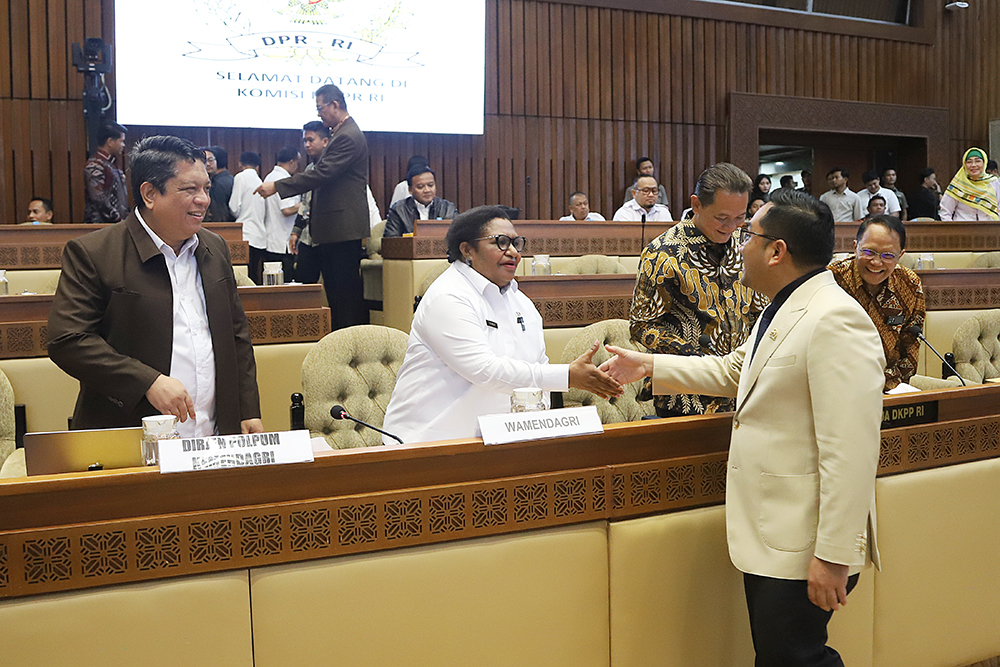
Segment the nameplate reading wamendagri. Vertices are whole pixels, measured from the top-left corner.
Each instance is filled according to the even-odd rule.
[[[887,429],[938,422],[938,401],[926,401],[924,402],[913,403],[891,406],[885,406],[883,410],[881,428]]]
[[[291,463],[310,462],[314,460],[309,433],[306,429],[295,431],[163,440],[159,442],[159,464],[161,473],[181,472],[201,470],[246,467]]]
[[[589,434],[603,433],[604,429],[595,406],[587,406],[518,413],[485,415],[478,418],[484,444],[488,445]]]

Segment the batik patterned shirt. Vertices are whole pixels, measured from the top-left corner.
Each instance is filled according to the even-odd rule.
[[[907,330],[915,325],[923,329],[925,317],[925,299],[920,278],[910,269],[897,265],[875,295],[871,295],[866,289],[857,266],[856,259],[852,257],[834,262],[829,267],[839,285],[859,302],[871,318],[881,336],[886,361],[885,376],[885,391],[891,390],[902,382],[906,382],[916,373],[920,346],[920,340]]]
[[[769,304],[766,298],[741,283],[742,259],[735,237],[725,244],[716,244],[708,240],[690,219],[678,223],[647,246],[642,253],[630,314],[631,339],[654,353],[700,356],[705,354],[724,355],[739,347],[747,340],[758,315]],[[653,397],[657,409],[688,414],[705,414],[734,409],[734,400],[730,398],[693,395],[666,395]],[[651,384],[648,377],[639,396],[640,401],[651,398]]]
[[[84,223],[111,223],[123,220],[129,215],[124,173],[118,166],[115,158],[99,149],[85,165],[85,200]]]

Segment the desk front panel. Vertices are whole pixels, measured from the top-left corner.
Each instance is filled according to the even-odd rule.
[[[607,425],[604,434],[486,447],[479,439],[337,452],[318,456],[314,463],[162,475],[155,468],[72,474],[0,482],[0,598],[368,552],[591,521],[633,517],[723,502],[731,414]],[[883,432],[879,474],[892,474],[1000,456],[1000,386],[979,387],[885,398],[886,410],[936,415],[932,423],[892,422]]]

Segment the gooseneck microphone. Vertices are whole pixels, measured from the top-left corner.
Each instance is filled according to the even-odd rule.
[[[645,248],[645,233],[646,217],[646,213],[641,213],[641,239],[640,256]]]
[[[904,330],[908,333],[916,337],[924,343],[943,363],[946,367],[959,377],[962,386],[967,386],[964,380],[952,364],[947,361],[929,342],[924,335],[920,326],[918,325],[913,325]]]
[[[335,405],[331,408],[330,413],[331,417],[336,420],[347,419],[378,432],[395,440],[400,444],[404,444],[401,438],[379,428],[351,416],[347,412],[341,405]]]

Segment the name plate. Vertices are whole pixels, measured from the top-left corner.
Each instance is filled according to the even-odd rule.
[[[314,458],[308,430],[295,431],[163,440],[159,441],[159,464],[161,473],[183,472],[200,470],[247,467],[291,463],[312,462]]]
[[[926,401],[917,403],[906,404],[883,408],[881,428],[887,429],[938,422],[938,401]]]
[[[484,444],[489,445],[589,434],[603,433],[604,429],[595,405],[520,413],[485,415],[478,418]]]

